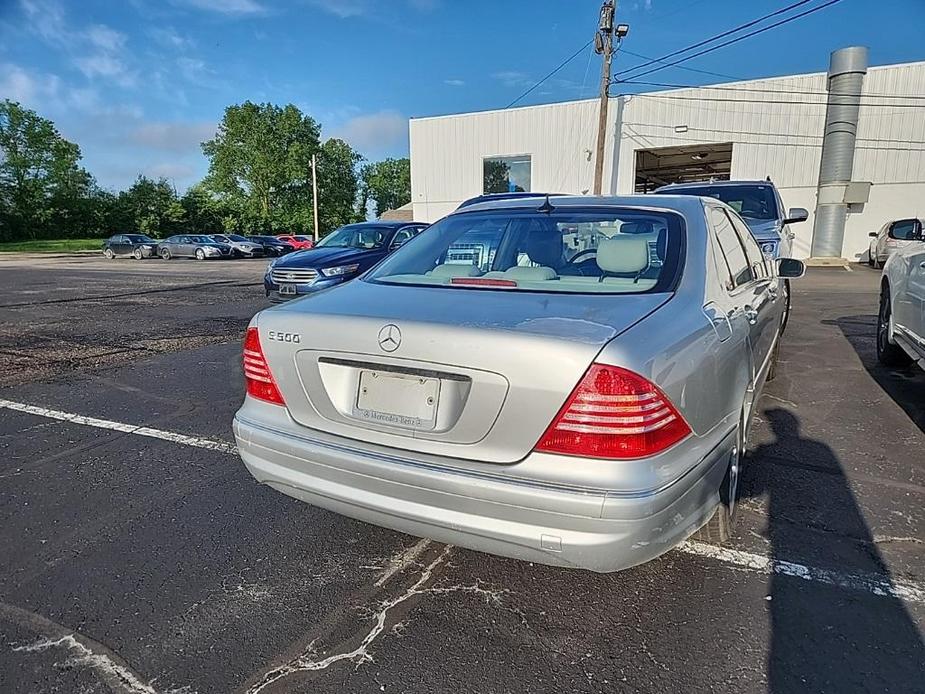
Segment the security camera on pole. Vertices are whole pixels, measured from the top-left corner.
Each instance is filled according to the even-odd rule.
[[[618,39],[622,39],[628,33],[629,25],[621,24],[614,27],[614,18],[616,10],[615,0],[605,0],[601,6],[598,29],[594,41],[595,52],[603,55],[603,60],[601,76],[599,117],[594,176],[593,194],[600,195],[602,191],[604,156],[609,100],[609,88],[611,80],[611,68],[613,49],[613,38],[615,33]]]

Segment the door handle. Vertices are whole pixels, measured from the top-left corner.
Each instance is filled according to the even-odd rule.
[[[925,269],[925,261],[924,261],[920,263],[919,266],[921,269]]]
[[[758,315],[758,311],[750,305],[745,305],[743,312],[745,317],[749,324],[753,325],[757,323]]]

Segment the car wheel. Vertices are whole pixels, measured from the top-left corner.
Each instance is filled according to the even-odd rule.
[[[136,260],[140,260],[139,261],[143,259],[143,253],[140,247],[133,250],[133,256]]]
[[[744,423],[740,422],[736,435],[736,444],[731,453],[728,467],[719,490],[720,501],[709,520],[693,535],[692,539],[712,544],[724,544],[730,539],[736,518],[736,509],[739,490],[739,483],[741,470],[745,452],[745,444]]]
[[[106,248],[103,252],[104,257],[108,260],[112,260],[116,257],[114,253],[110,248]]]
[[[203,249],[200,248],[196,250],[195,255],[196,259],[201,261],[205,259],[205,253]]]
[[[164,260],[170,260],[171,258],[171,254],[169,249],[165,247],[161,249],[159,253],[160,257]]]
[[[896,368],[908,366],[912,361],[908,354],[900,347],[890,341],[890,329],[892,322],[892,317],[890,297],[890,292],[888,286],[884,286],[881,292],[880,304],[877,328],[877,341],[876,345],[878,360],[885,366]]]
[[[871,268],[875,267],[875,255],[873,250],[869,248],[869,253],[867,263]]]

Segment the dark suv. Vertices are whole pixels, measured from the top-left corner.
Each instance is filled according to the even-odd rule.
[[[742,216],[765,255],[769,257],[792,257],[792,250],[794,234],[787,228],[788,224],[805,221],[809,216],[805,208],[791,208],[786,214],[778,191],[772,181],[725,180],[674,184],[663,186],[655,190],[655,194],[689,195],[711,197],[730,205]]]
[[[429,224],[410,222],[368,222],[342,226],[325,237],[313,248],[289,254],[270,263],[264,281],[266,295],[272,301],[282,301],[330,287],[353,278],[370,268],[391,252],[421,232]]]

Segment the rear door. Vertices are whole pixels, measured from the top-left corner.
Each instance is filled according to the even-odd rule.
[[[710,207],[709,212],[715,238],[728,278],[725,289],[727,301],[726,314],[733,337],[745,336],[749,355],[751,380],[756,383],[764,365],[766,349],[763,344],[760,327],[761,323],[756,302],[757,278],[741,238],[724,208]]]
[[[127,239],[123,234],[113,237],[110,246],[111,250],[118,256],[122,256],[131,252],[131,246],[127,243]]]

